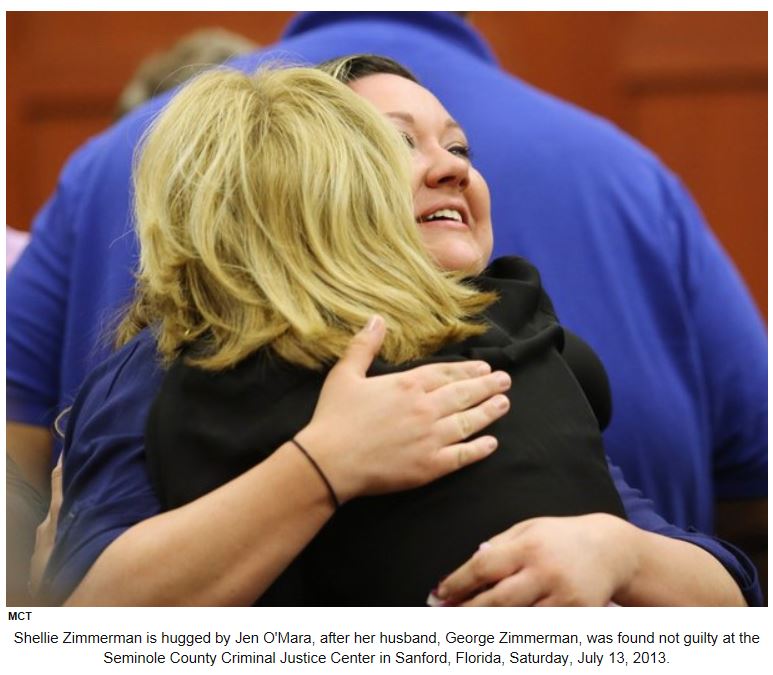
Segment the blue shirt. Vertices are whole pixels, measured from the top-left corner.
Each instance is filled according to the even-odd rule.
[[[464,127],[470,139],[475,163],[491,186],[496,255],[521,254],[536,263],[563,323],[593,346],[609,372],[616,411],[604,441],[608,452],[632,484],[644,491],[671,523],[712,531],[714,500],[767,496],[767,353],[763,324],[737,274],[682,185],[651,153],[604,121],[534,89],[499,68],[489,48],[467,23],[450,13],[321,13],[299,14],[276,47],[237,61],[235,66],[252,70],[265,56],[312,63],[343,54],[368,51],[394,57],[413,70]],[[65,166],[55,193],[37,217],[32,242],[7,278],[7,418],[31,424],[47,424],[74,396],[86,373],[109,353],[107,334],[117,312],[129,301],[138,254],[130,216],[130,174],[132,154],[139,137],[167,97],[154,100],[84,146]]]
[[[158,366],[154,340],[150,330],[145,330],[118,352],[110,357],[87,377],[69,415],[64,452],[63,499],[56,545],[44,578],[43,591],[50,599],[60,602],[68,597],[103,550],[130,526],[162,512],[161,502],[152,489],[144,449],[144,433],[149,410],[162,384],[164,373]],[[761,592],[754,567],[740,551],[703,534],[683,531],[667,523],[653,511],[652,503],[626,484],[618,468],[611,467],[612,476],[630,521],[641,528],[693,543],[707,550],[719,560],[733,576],[750,604],[762,604]]]

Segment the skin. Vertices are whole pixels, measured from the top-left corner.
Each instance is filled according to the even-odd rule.
[[[51,481],[51,468],[52,436],[46,428],[8,421],[6,425],[6,446],[7,456],[16,466],[21,479],[26,482],[27,486],[20,485],[10,472],[6,479],[7,493],[7,513],[6,560],[7,580],[6,587],[8,604],[18,606],[35,604],[34,595],[30,595],[27,581],[30,559],[37,544],[35,540],[35,528],[43,517],[49,497],[49,485]]]
[[[434,594],[449,604],[490,605],[605,605],[614,600],[620,604],[745,604],[736,583],[712,556],[696,546],[643,531],[618,518],[601,513],[573,518],[538,518],[520,523],[489,542],[469,561],[442,582]],[[492,253],[493,241],[489,190],[483,177],[471,166],[469,145],[463,131],[432,93],[415,83],[395,75],[377,73],[349,85],[388,118],[403,135],[412,151],[414,210],[427,248],[443,269],[481,272]],[[448,220],[424,223],[420,217],[440,207],[460,209],[464,223]],[[684,570],[700,570],[699,574],[684,575]]]
[[[395,75],[379,74],[366,77],[349,84],[353,90],[368,100],[395,125],[412,150],[414,211],[426,248],[442,269],[478,273],[484,269],[493,249],[493,235],[489,191],[486,182],[470,161],[469,144],[462,128],[455,122],[433,94],[417,84]],[[453,208],[461,211],[464,223],[446,219],[423,223],[422,217],[440,208]]]
[[[105,550],[67,604],[246,604],[258,597],[334,513],[325,486],[294,448],[287,443],[254,469],[197,501],[134,526]],[[326,472],[342,502],[359,495],[383,493],[422,484],[493,452],[494,439],[487,437],[465,444],[462,430],[481,429],[505,412],[497,393],[509,387],[498,375],[419,371],[378,378],[364,377],[383,337],[383,322],[378,323],[356,337],[350,350],[328,377],[312,422],[297,435]],[[467,562],[441,582],[434,594],[447,605],[607,605],[611,600],[620,604],[743,605],[740,589],[718,561],[697,546],[640,530],[620,519],[603,513],[571,518],[538,518],[520,523],[489,541]],[[493,243],[489,195],[486,183],[469,161],[465,135],[433,95],[415,83],[393,75],[371,75],[352,84],[354,90],[372,102],[403,134],[412,149],[415,213],[425,244],[435,259],[445,269],[480,272],[490,256]],[[364,420],[363,429],[339,424],[338,410],[352,411],[370,400],[380,404],[346,419]],[[440,208],[453,208],[463,214],[463,223],[448,219],[426,224],[421,217]],[[171,553],[186,563],[171,575],[153,561]],[[269,517],[235,524],[230,514],[246,510]],[[478,405],[466,411],[458,409],[460,397],[471,396]],[[405,449],[398,462],[385,462],[396,447]],[[390,410],[389,421],[378,418],[384,408]],[[372,442],[361,455],[364,437]]]
[[[67,605],[250,605],[307,545],[335,511],[325,484],[305,457],[288,442],[255,467],[216,490],[180,508],[165,512],[135,525],[108,546],[67,601]],[[489,435],[466,443],[464,439],[482,429],[507,411],[507,397],[501,395],[511,384],[506,373],[492,373],[485,362],[434,364],[402,373],[368,378],[365,373],[381,347],[385,333],[384,320],[377,316],[352,341],[350,348],[328,375],[311,422],[295,436],[309,450],[328,477],[341,504],[358,495],[378,494],[419,486],[488,456],[497,445]],[[347,410],[347,424],[341,424],[340,410]],[[158,560],[175,561],[175,565],[159,565]],[[249,519],[233,515],[251,513]]]
[[[688,543],[641,530],[617,517],[599,513],[567,518],[535,518],[518,524],[482,545],[472,558],[444,579],[433,593],[442,603],[451,606],[605,606],[612,602],[625,606],[744,606],[745,602],[736,584],[721,564],[703,549]]]
[[[49,489],[51,452],[53,443],[51,434],[47,428],[7,421],[6,426],[6,442],[7,454],[16,462],[24,477],[40,494],[47,494]]]

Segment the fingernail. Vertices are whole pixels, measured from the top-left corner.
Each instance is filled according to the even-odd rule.
[[[479,546],[478,551],[484,551],[487,549],[491,548],[491,544],[488,542],[482,542]]]
[[[428,596],[426,600],[426,604],[431,607],[438,607],[443,605],[443,603],[437,596],[433,590]]]
[[[380,315],[372,315],[368,321],[365,327],[366,331],[370,332],[374,331],[378,324],[380,319]]]
[[[497,374],[496,379],[497,385],[503,388],[508,388],[511,383],[511,379],[507,373],[502,372]]]
[[[489,373],[491,369],[490,366],[486,363],[482,363],[477,366],[476,373],[480,375],[484,375]]]
[[[507,410],[509,406],[509,399],[505,396],[502,395],[497,397],[496,402],[496,407],[500,410]]]

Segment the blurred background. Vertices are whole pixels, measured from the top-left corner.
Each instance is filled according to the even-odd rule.
[[[472,12],[470,20],[490,43],[504,69],[532,84],[609,119],[656,152],[684,180],[746,280],[763,314],[767,315],[767,20],[766,12]],[[7,12],[7,42],[7,204],[6,223],[26,231],[36,212],[53,190],[60,167],[73,150],[113,121],[118,97],[145,57],[170,48],[178,38],[200,28],[223,27],[264,46],[276,41],[293,12]]]

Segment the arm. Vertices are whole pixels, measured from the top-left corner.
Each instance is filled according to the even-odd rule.
[[[717,535],[740,546],[752,557],[760,570],[763,588],[767,586],[767,464],[768,448],[767,339],[760,315],[733,264],[710,231],[690,196],[677,180],[672,179],[668,186],[667,222],[677,238],[681,269],[688,311],[698,343],[712,451]]]
[[[202,604],[247,604],[253,602],[303,549],[334,512],[326,486],[307,459],[293,446],[285,443],[265,461],[215,491],[183,507],[153,517],[128,529],[104,550],[69,599],[68,604]],[[405,373],[369,378],[364,376],[383,339],[384,321],[378,320],[356,337],[347,353],[327,377],[311,423],[297,435],[329,479],[341,503],[356,496],[401,490],[421,485],[486,456],[495,449],[495,439],[485,436],[469,442],[461,442],[506,412],[507,398],[497,394],[509,388],[509,378],[478,361],[427,365]]]
[[[291,444],[285,444],[261,464],[217,490],[181,508],[158,515],[131,528],[107,548],[69,599],[67,605],[161,605],[180,604],[203,605],[249,605],[258,597],[305,546],[334,512],[325,486],[308,461]]]
[[[529,605],[534,604],[569,605],[604,605],[611,601],[629,605],[725,605],[760,604],[761,596],[754,568],[741,552],[697,532],[686,532],[669,524],[653,511],[652,503],[625,482],[619,469],[611,465],[611,473],[620,494],[630,522],[604,514],[559,518],[538,518],[521,523],[492,539],[440,585],[435,594],[449,604]]]
[[[745,605],[744,599],[738,587],[722,565],[704,550],[692,544],[642,530],[619,518],[605,514],[592,514],[583,516],[562,518],[539,518],[526,521],[493,538],[466,563],[443,582],[436,592],[437,597],[452,604],[463,602],[466,606],[505,605],[510,606],[603,606],[612,601],[622,605]],[[485,589],[466,600],[474,589]]]
[[[60,402],[60,368],[73,248],[72,214],[82,170],[81,152],[68,165],[63,172],[55,193],[40,211],[33,222],[29,244],[8,275],[6,295],[6,408],[8,531],[15,534],[7,538],[7,561],[9,572],[9,592],[31,602],[27,592],[30,559],[35,538],[35,529],[45,515],[48,503],[53,441],[50,430]]]
[[[6,427],[7,466],[6,475],[6,500],[7,514],[6,557],[8,602],[12,605],[29,605],[32,600],[28,592],[28,581],[30,573],[30,559],[33,553],[36,528],[45,515],[48,503],[48,484],[50,473],[51,449],[51,434],[46,428],[7,422]]]
[[[47,497],[49,488],[51,468],[52,439],[51,432],[47,428],[38,426],[7,421],[6,426],[6,441],[7,453],[19,469],[23,478],[41,495]]]
[[[73,212],[78,199],[79,184],[83,179],[83,159],[84,152],[76,154],[63,170],[55,193],[36,216],[32,226],[32,235],[28,246],[7,277],[6,312],[7,365],[6,376],[7,404],[7,420],[26,426],[38,427],[40,431],[51,428],[60,403],[60,373],[74,247]],[[45,474],[50,474],[50,454],[46,459]],[[41,478],[41,484],[46,487],[48,478]]]

